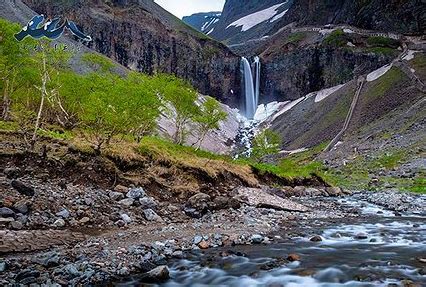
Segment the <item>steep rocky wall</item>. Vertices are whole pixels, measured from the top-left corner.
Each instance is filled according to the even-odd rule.
[[[426,13],[425,2],[422,0],[295,0],[293,5],[284,18],[277,23],[271,33],[278,31],[281,27],[294,22],[299,26],[310,25],[343,24],[349,24],[361,28],[373,30],[388,31],[412,34],[424,34],[426,23],[425,15]]]
[[[371,53],[363,53],[352,51],[348,49],[340,49],[331,47],[315,46],[297,49],[286,53],[277,53],[272,57],[265,56],[262,59],[261,89],[262,93],[261,98],[263,102],[291,100],[299,98],[309,93],[350,81],[358,76],[376,69],[389,63],[394,57]]]
[[[88,46],[104,54],[129,68],[151,74],[158,73],[171,73],[188,80],[203,94],[212,95],[223,102],[235,107],[238,106],[240,86],[239,58],[223,45],[208,38],[187,26],[178,19],[164,10],[151,0],[118,0],[109,2],[93,0],[54,1],[50,0],[24,0],[28,5],[39,13],[44,13],[49,16],[64,15],[76,21],[86,33],[92,36],[93,40]]]

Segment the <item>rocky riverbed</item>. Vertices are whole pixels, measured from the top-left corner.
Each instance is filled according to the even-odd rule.
[[[385,206],[387,211],[393,215],[409,212],[416,214],[424,213],[425,197],[397,193],[387,194],[357,193],[352,196],[338,188],[315,188],[299,187],[271,188],[264,186],[260,188],[237,187],[222,196],[212,196],[200,192],[183,202],[159,200],[147,193],[143,187],[118,185],[109,190],[51,180],[48,176],[40,178],[19,177],[20,171],[16,168],[6,168],[0,180],[2,189],[0,207],[1,238],[0,285],[25,284],[46,284],[75,285],[104,284],[114,282],[132,282],[135,275],[142,282],[168,282],[170,276],[177,276],[175,263],[207,250],[219,258],[242,254],[236,246],[262,246],[284,242],[294,238],[309,238],[313,241],[322,240],[319,230],[337,224],[350,224],[371,216],[364,211],[372,203]],[[298,259],[299,254],[290,254],[264,263],[273,269]],[[363,205],[353,204],[362,201]]]

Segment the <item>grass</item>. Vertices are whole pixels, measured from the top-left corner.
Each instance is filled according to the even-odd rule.
[[[347,35],[345,34],[343,30],[339,29],[337,30],[336,30],[331,33],[324,39],[323,44],[328,45],[326,46],[343,47],[347,45],[348,39]]]
[[[372,86],[369,90],[368,94],[368,98],[371,100],[380,98],[386,95],[387,92],[396,84],[401,81],[402,81],[405,76],[405,75],[399,68],[393,67],[387,72],[387,73],[377,80],[373,82]]]
[[[4,121],[0,120],[0,130],[3,131],[17,131],[19,128],[18,124],[15,122],[8,121]]]
[[[367,39],[367,44],[371,47],[385,47],[393,49],[397,49],[398,48],[400,44],[398,40],[395,40],[390,38],[379,36],[372,36]]]
[[[304,40],[306,36],[306,34],[301,32],[299,32],[291,34],[287,40],[288,43],[295,43],[295,44],[300,42]]]
[[[399,52],[395,49],[387,47],[369,47],[371,48],[366,48],[366,50],[367,52],[377,54],[381,54],[387,56],[396,56],[398,53]]]
[[[260,174],[271,173],[275,175],[283,178],[292,180],[298,178],[309,178],[315,175],[320,175],[323,170],[323,166],[321,163],[314,161],[307,164],[301,164],[294,160],[290,159],[284,159],[276,165],[268,164],[253,164],[253,167],[260,171]]]

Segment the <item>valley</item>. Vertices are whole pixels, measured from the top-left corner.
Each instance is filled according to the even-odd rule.
[[[0,7],[0,230],[0,285],[5,286],[422,286],[426,284],[426,208],[426,96],[426,42],[422,17],[423,5],[418,1],[383,1],[227,0],[222,11],[202,11],[179,19],[152,0],[84,0],[62,1],[38,0],[6,0]],[[66,19],[74,21],[83,35],[89,35],[91,41],[84,41],[68,28],[56,39],[28,37],[18,42],[14,34],[37,28],[35,15],[45,15],[40,30],[49,32]]]

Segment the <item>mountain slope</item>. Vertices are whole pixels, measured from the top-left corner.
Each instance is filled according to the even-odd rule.
[[[249,40],[260,39],[274,34],[284,27],[290,24],[297,26],[314,26],[321,27],[328,24],[347,24],[363,29],[419,35],[423,34],[426,26],[425,17],[426,9],[423,1],[415,0],[400,1],[372,0],[368,1],[360,0],[286,0],[270,0],[266,1],[250,0],[246,1],[236,0],[227,0],[220,20],[217,24],[214,32],[210,36],[231,45],[244,43]]]
[[[208,12],[204,13],[198,13],[188,16],[182,17],[182,21],[199,31],[208,35],[213,32],[217,22],[218,22],[221,16],[221,12]]]
[[[208,38],[204,35],[184,23],[151,0],[117,0],[108,2],[93,0],[77,0],[70,2],[61,2],[49,0],[24,0],[28,5],[39,13],[44,13],[50,16],[63,15],[75,20],[87,34],[91,34],[93,41],[88,46],[115,60],[126,67],[151,74],[156,73],[171,73],[190,81],[201,93],[211,95],[230,105],[237,106],[240,86],[239,58],[223,45]]]

